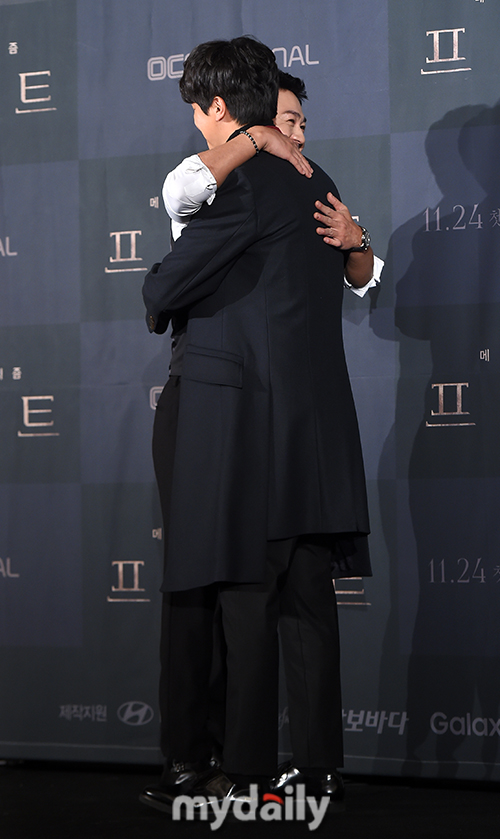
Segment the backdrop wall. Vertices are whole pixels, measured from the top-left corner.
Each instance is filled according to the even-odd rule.
[[[500,448],[497,429],[500,406],[500,193],[499,184],[500,108],[498,102],[500,5],[494,0],[291,0],[211,0],[52,0],[0,2],[0,667],[0,757],[159,762],[157,688],[162,523],[149,450],[155,402],[168,374],[169,336],[150,336],[145,325],[140,291],[145,271],[168,250],[169,230],[160,195],[163,176],[187,154],[204,149],[177,87],[184,56],[200,41],[252,33],[275,50],[279,66],[307,82],[307,154],[331,174],[349,208],[371,231],[376,253],[387,260],[380,288],[361,300],[346,292],[344,308],[345,343],[363,439],[371,507],[374,578],[338,582],[343,651],[346,763],[348,772],[500,779],[500,530]],[[283,754],[289,749],[285,694],[279,718]]]

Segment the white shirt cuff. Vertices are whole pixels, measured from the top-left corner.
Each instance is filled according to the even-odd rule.
[[[355,287],[348,283],[347,279],[344,277],[344,285],[358,296],[363,297],[369,289],[375,287],[379,284],[382,270],[384,266],[384,261],[375,255],[374,256],[373,273],[371,278],[366,285],[360,288]]]

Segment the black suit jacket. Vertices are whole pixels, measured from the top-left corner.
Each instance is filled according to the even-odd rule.
[[[156,264],[146,277],[143,290],[150,330],[164,331],[170,314],[188,307],[187,349],[184,357],[165,588],[184,589],[217,581],[254,582],[263,578],[267,541],[308,533],[367,533],[369,529],[363,467],[357,422],[344,356],[341,321],[344,253],[325,244],[315,231],[314,200],[338,193],[331,179],[315,164],[312,180],[298,174],[290,164],[263,152],[237,169],[225,181],[211,206],[204,205],[161,264]]]

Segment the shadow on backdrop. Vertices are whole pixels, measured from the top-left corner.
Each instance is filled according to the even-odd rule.
[[[371,326],[380,337],[395,340],[382,315],[395,289],[394,312],[400,364],[395,425],[387,439],[380,463],[380,475],[386,475],[385,460],[396,457],[397,483],[379,480],[381,513],[391,557],[391,613],[384,641],[379,708],[394,704],[394,663],[407,667],[407,695],[400,698],[409,715],[404,774],[458,777],[460,763],[477,764],[472,776],[491,779],[498,756],[500,673],[497,665],[500,646],[498,600],[500,593],[500,521],[496,500],[500,494],[500,444],[497,431],[500,410],[500,170],[497,163],[500,144],[500,106],[467,106],[449,112],[429,129],[425,144],[428,162],[443,197],[436,206],[426,208],[397,229],[391,237],[382,286],[372,304]]]

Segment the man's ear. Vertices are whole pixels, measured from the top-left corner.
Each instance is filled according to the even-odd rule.
[[[212,103],[211,107],[214,113],[216,121],[219,121],[224,119],[228,113],[226,104],[223,98],[219,96],[215,96]]]

